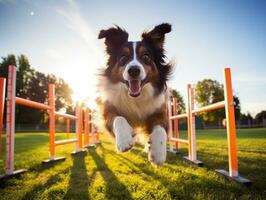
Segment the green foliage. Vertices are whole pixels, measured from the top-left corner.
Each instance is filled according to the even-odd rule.
[[[174,89],[171,89],[170,92],[170,98],[176,97],[177,98],[178,106],[178,114],[185,113],[186,111],[185,102],[184,104],[184,99],[180,92]]]
[[[27,57],[25,55],[21,55],[17,58],[13,55],[9,55],[5,58],[2,58],[2,63],[0,63],[0,76],[7,78],[8,70],[8,66],[12,64],[17,66],[16,94],[16,96],[23,98],[32,100],[38,102],[44,103],[48,103],[48,87],[49,83],[54,83],[56,91],[56,97],[55,106],[57,111],[63,108],[66,109],[72,105],[72,99],[71,97],[72,91],[68,84],[64,80],[53,75],[52,74],[48,75],[37,71],[32,68],[29,62]],[[34,124],[47,123],[46,111],[43,111],[36,109],[18,105],[16,107],[16,124],[23,124],[27,123]]]
[[[235,115],[235,119],[238,120],[240,119],[241,110],[241,106],[239,96],[238,98],[235,94],[233,97],[235,108],[234,106]]]
[[[250,113],[245,114],[241,113],[240,114],[239,120],[240,124],[249,125],[250,125],[254,123],[253,120],[254,120]]]
[[[257,122],[258,123],[263,123],[263,118],[265,121],[266,117],[266,111],[264,110],[262,111],[257,114],[256,113],[255,119]]]
[[[195,97],[198,103],[199,108],[200,107],[212,104],[223,100],[224,96],[223,85],[218,82],[219,81],[209,79],[205,79],[201,81],[198,81],[195,88],[195,93],[196,91]],[[203,119],[206,121],[212,122],[216,121],[220,121],[225,117],[225,113],[223,109],[219,110],[216,110],[211,112],[207,112],[203,114]]]
[[[8,76],[8,69],[9,65],[13,65],[17,66],[17,63],[15,55],[11,54],[10,54],[6,57],[2,57],[2,63],[0,63],[0,73],[1,77],[3,77],[7,78]]]
[[[202,81],[198,81],[195,88],[196,93],[195,96],[196,99],[199,107],[206,106],[224,100],[224,91],[223,84],[222,84],[215,80],[209,79],[203,79]],[[225,113],[224,109],[220,109],[213,111],[204,113],[203,115],[203,119],[208,122],[217,122],[221,124],[223,118],[225,118]],[[241,111],[240,100],[236,95],[234,95],[235,113],[236,120],[238,120],[240,116]]]
[[[265,199],[266,169],[266,128],[263,129],[243,129],[237,130],[238,141],[238,151],[240,175],[252,180],[254,184],[250,187],[244,187],[217,175],[213,169],[222,168],[227,169],[228,165],[226,131],[221,129],[219,130],[203,130],[197,131],[197,137],[198,159],[204,162],[204,168],[196,167],[184,161],[183,156],[187,154],[187,146],[181,144],[180,155],[168,153],[167,157],[167,161],[162,167],[153,167],[149,162],[147,158],[147,154],[143,152],[143,147],[139,146],[135,146],[131,151],[124,153],[117,153],[114,146],[114,140],[107,135],[101,135],[102,145],[89,149],[87,153],[82,154],[75,156],[70,155],[74,148],[74,144],[63,145],[56,148],[56,156],[66,156],[66,161],[45,166],[41,165],[41,161],[48,158],[48,148],[49,134],[45,133],[16,133],[15,151],[16,156],[15,167],[17,169],[25,168],[29,170],[21,178],[8,180],[3,187],[0,187],[0,194],[1,200],[34,199],[122,199],[213,199],[219,200],[230,199]],[[65,134],[56,134],[56,140],[65,139]],[[0,162],[0,175],[4,172],[4,162]],[[180,131],[180,135],[183,139],[187,137],[187,132]],[[70,137],[76,137],[72,133]],[[5,150],[3,147],[3,156]]]

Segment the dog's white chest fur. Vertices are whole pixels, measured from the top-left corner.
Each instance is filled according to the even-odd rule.
[[[115,106],[119,113],[123,115],[128,119],[133,122],[143,121],[144,120],[155,111],[162,106],[165,101],[165,93],[162,93],[157,96],[154,96],[154,90],[153,86],[148,82],[142,89],[140,96],[135,98],[128,96],[128,90],[125,84],[121,83],[114,84],[110,82],[110,81],[103,77],[103,78],[100,82],[99,87],[102,99],[110,102]]]

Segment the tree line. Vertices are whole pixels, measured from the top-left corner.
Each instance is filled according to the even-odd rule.
[[[0,63],[0,76],[7,78],[8,76],[8,69],[9,65],[15,65],[17,73],[16,82],[16,96],[23,98],[32,100],[37,102],[44,103],[48,104],[48,87],[49,83],[55,84],[56,98],[55,103],[55,107],[57,111],[63,109],[71,113],[74,113],[73,106],[72,98],[71,96],[73,92],[69,85],[61,78],[57,77],[52,74],[45,74],[36,70],[32,68],[27,57],[23,55],[16,56],[11,54],[4,57],[2,57],[2,61]],[[46,111],[36,109],[19,105],[16,105],[16,118],[15,120],[16,124],[32,124],[30,125],[39,124],[47,124],[49,119]]]

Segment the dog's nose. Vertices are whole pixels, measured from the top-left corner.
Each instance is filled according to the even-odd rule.
[[[135,78],[139,76],[140,72],[140,68],[137,66],[131,66],[128,71],[128,74],[133,78]]]

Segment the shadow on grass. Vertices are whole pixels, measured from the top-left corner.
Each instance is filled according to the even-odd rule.
[[[41,197],[39,196],[43,194],[42,193],[53,185],[56,184],[61,181],[61,179],[58,174],[51,176],[44,184],[40,183],[33,186],[33,187],[30,191],[26,192],[26,193],[22,198],[22,200],[37,199]]]
[[[97,153],[95,149],[90,150],[90,154],[96,163],[97,169],[101,174],[106,184],[105,199],[121,199],[128,200],[132,199],[132,197],[126,186],[118,180],[118,179],[115,175],[110,169],[105,162],[104,157],[103,158]],[[101,148],[103,148],[102,145]]]
[[[89,176],[88,176],[86,167],[85,158],[87,154],[88,153],[83,152],[83,153],[73,156],[72,157],[73,161],[73,165],[71,169],[71,172],[69,182],[68,189],[64,197],[64,199],[80,199],[84,200],[89,199],[88,193],[89,181]]]
[[[137,169],[142,173],[138,173],[141,177],[147,181],[152,180],[159,181],[165,188],[168,192],[172,199],[193,199],[196,192],[201,193],[208,193],[211,191],[215,191],[219,187],[219,193],[217,190],[217,195],[226,196],[226,191],[231,192],[236,197],[241,194],[241,190],[239,188],[232,185],[229,187],[221,182],[217,180],[208,177],[202,176],[197,175],[197,173],[190,173],[181,169],[175,168],[170,167],[167,165],[162,166],[162,171],[152,167],[148,161],[139,163],[134,162],[125,156],[121,154],[116,154],[113,152],[102,147],[103,153],[112,153],[112,155],[117,161],[121,162],[126,165],[133,170]],[[179,174],[177,177],[180,177],[177,179],[173,179],[161,174],[165,169],[172,171]],[[147,155],[140,150],[135,148],[130,151],[137,156],[141,156],[142,157]],[[191,189],[193,189],[194,193],[191,192]],[[179,162],[178,160],[178,164],[182,164]]]

